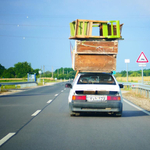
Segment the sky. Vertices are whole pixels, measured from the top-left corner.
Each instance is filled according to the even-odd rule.
[[[130,63],[128,65],[128,70],[132,70],[132,71],[141,69],[136,61],[142,51],[150,62],[150,1],[148,0],[77,0],[8,0],[0,0],[0,64],[6,68],[13,67],[15,63],[28,61],[26,62],[31,63],[32,69],[40,69],[44,67],[45,71],[53,71],[56,69],[63,67],[63,68],[67,67],[71,68],[72,64],[70,50],[70,44],[75,45],[75,40],[69,40],[70,34],[70,30],[69,23],[77,19],[100,20],[106,21],[113,20],[120,20],[120,23],[124,23],[122,30],[122,36],[125,40],[120,40],[119,43],[117,58],[117,64],[116,71],[118,72],[126,70],[126,66],[125,59],[130,59]],[[150,63],[148,63],[144,69],[150,69]]]

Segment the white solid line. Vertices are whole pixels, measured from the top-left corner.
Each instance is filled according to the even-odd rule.
[[[124,99],[123,99],[125,102],[139,110],[142,111],[148,115],[150,115],[150,113],[147,111],[135,105]]]
[[[8,134],[0,140],[0,146],[3,144],[13,136],[17,133],[10,133]]]
[[[48,102],[47,100],[47,103],[51,103],[52,101],[53,100],[49,100]]]
[[[37,110],[36,112],[31,115],[31,116],[35,116],[41,112],[41,110]]]
[[[58,96],[58,94],[55,94],[55,96]]]

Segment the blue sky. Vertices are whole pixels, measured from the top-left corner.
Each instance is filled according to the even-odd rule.
[[[130,59],[130,63],[128,66],[128,70],[139,70],[141,69],[136,62],[137,59],[142,51],[143,51],[149,61],[150,61],[150,1],[148,0],[126,0],[122,1],[118,0],[75,0],[77,1],[71,0],[14,0],[0,0],[0,63],[6,68],[13,67],[16,63],[25,61],[29,62],[34,69],[43,67],[44,64],[45,68],[45,71],[51,71],[56,69],[62,67],[72,67],[71,57],[70,50],[70,41],[74,46],[74,40],[69,40],[70,30],[69,23],[77,19],[102,20],[106,21],[109,20],[120,20],[120,23],[124,23],[122,31],[122,36],[124,39],[123,41],[119,41],[119,46],[117,58],[117,72],[121,71],[126,69],[125,59]],[[150,69],[150,63],[147,63],[146,69]]]

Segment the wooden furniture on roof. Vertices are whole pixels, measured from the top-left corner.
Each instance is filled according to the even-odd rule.
[[[121,31],[123,24],[120,25],[119,20],[111,21],[107,21],[91,20],[85,20],[77,19],[77,20],[70,23],[71,37],[68,39],[121,39]],[[93,27],[98,27],[99,29],[99,35],[93,35],[92,31]]]

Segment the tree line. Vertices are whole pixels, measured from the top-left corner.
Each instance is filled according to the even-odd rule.
[[[7,69],[3,66],[0,63],[0,78],[25,78],[27,77],[27,73],[32,73],[32,74],[36,73],[37,77],[51,77],[59,79],[73,79],[75,77],[76,71],[75,71],[71,68],[62,68],[57,69],[53,72],[48,71],[44,72],[40,75],[39,74],[40,69],[34,69],[31,67],[31,63],[25,62],[18,62],[18,63],[13,66],[15,67],[11,67]],[[128,76],[132,77],[136,77],[141,76],[141,70],[137,70],[139,71],[128,71]],[[127,72],[125,71],[120,71],[122,72],[117,72],[115,76],[118,77],[125,77],[127,76]],[[144,69],[143,71],[143,75],[146,76],[150,76],[150,69]]]
[[[61,68],[63,67],[60,68],[55,70],[53,73],[49,71],[46,71],[46,72],[42,74],[42,76],[47,77],[51,77],[59,79],[73,79],[75,77],[76,71],[75,71],[71,68]]]
[[[15,67],[11,67],[7,69],[3,66],[0,64],[0,77],[3,78],[22,78],[27,77],[27,73],[34,73],[38,74],[39,69],[34,69],[32,68],[30,63],[26,62],[18,62],[18,63],[13,66]]]
[[[142,71],[140,70],[136,71],[128,71],[128,76],[131,77],[138,77],[142,76]],[[117,72],[115,76],[116,77],[126,77],[127,75],[127,71],[123,70],[125,71]],[[143,76],[150,76],[150,69],[144,69],[143,72]]]
[[[44,72],[43,71],[41,75],[39,75],[39,71],[42,69],[34,69],[31,67],[31,63],[25,62],[18,62],[18,63],[13,66],[15,67],[11,67],[7,69],[3,66],[0,63],[0,78],[27,78],[27,74],[29,73],[33,74],[36,73],[37,77],[51,77],[59,79],[69,79],[69,78],[71,79],[75,77],[76,71],[75,71],[71,68],[63,68],[57,69],[53,72],[48,71]]]

